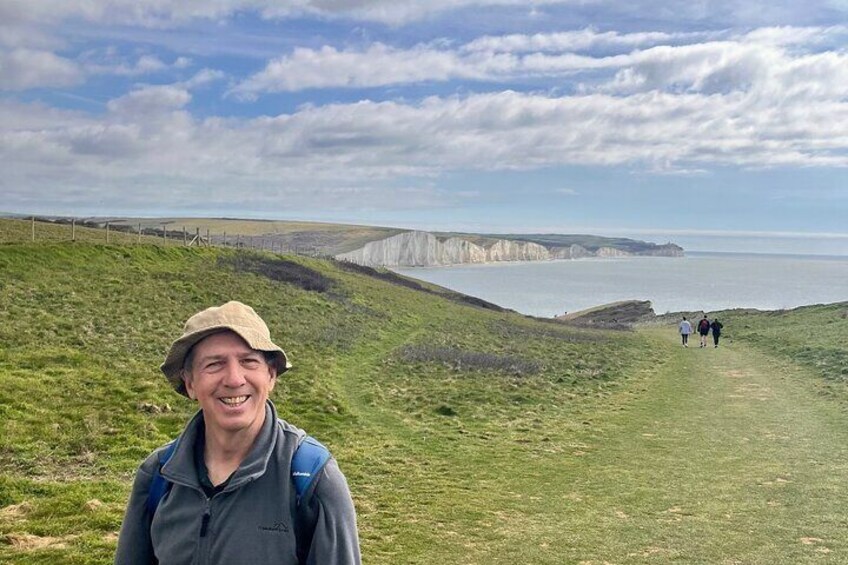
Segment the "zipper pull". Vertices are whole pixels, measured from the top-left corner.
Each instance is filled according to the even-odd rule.
[[[200,532],[200,536],[201,538],[206,536],[208,529],[208,525],[211,517],[208,511],[203,514]]]

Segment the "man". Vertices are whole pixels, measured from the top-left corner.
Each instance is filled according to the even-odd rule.
[[[684,316],[678,326],[680,334],[682,338],[682,347],[688,347],[688,338],[692,331],[692,327],[690,323],[685,316]]]
[[[702,348],[707,347],[707,337],[710,331],[710,322],[705,313],[703,317],[699,322],[697,328],[698,332],[700,336],[700,347]]]
[[[714,347],[717,348],[719,344],[720,337],[723,326],[716,317],[713,321],[711,325],[714,343]]]
[[[268,327],[251,307],[234,301],[198,312],[186,322],[183,335],[173,343],[161,369],[177,392],[197,402],[200,408],[170,450],[167,445],[151,454],[138,470],[121,530],[115,560],[116,565],[185,564],[360,564],[355,512],[346,481],[332,457],[315,473],[301,497],[293,481],[292,460],[307,434],[277,417],[276,409],[268,398],[279,375],[291,367],[285,352],[271,341]],[[163,496],[155,495],[159,484],[168,485]]]

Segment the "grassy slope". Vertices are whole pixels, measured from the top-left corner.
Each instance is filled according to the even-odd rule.
[[[649,348],[665,352],[667,362],[655,370],[645,384],[651,389],[601,425],[562,496],[576,502],[559,549],[565,563],[743,563],[750,564],[848,562],[844,513],[848,492],[844,471],[848,463],[848,425],[843,405],[823,399],[809,383],[817,374],[780,356],[766,355],[740,340],[719,349],[680,348],[673,328],[641,331]]]
[[[732,340],[741,340],[769,353],[790,359],[813,369],[825,379],[822,384],[830,393],[843,397],[848,379],[848,301],[839,304],[807,306],[791,310],[764,312],[741,310],[733,310],[720,313],[719,318],[724,325],[723,336]]]
[[[390,237],[407,230],[394,228],[311,222],[209,218],[166,218],[162,219],[123,219],[116,223],[133,227],[140,224],[154,228],[160,228],[164,225],[169,230],[186,230],[193,235],[198,228],[204,237],[208,229],[215,240],[226,233],[232,242],[236,234],[244,236],[265,236],[289,249],[299,248],[313,250],[323,255],[335,255],[357,249],[369,242]]]
[[[236,298],[256,306],[296,364],[273,393],[283,416],[329,444],[349,478],[360,515],[363,550],[368,563],[436,563],[485,562],[508,537],[496,527],[502,512],[524,513],[529,505],[538,520],[556,519],[533,501],[544,492],[545,479],[569,457],[573,431],[584,429],[585,412],[616,390],[626,374],[648,357],[631,335],[590,333],[462,305],[378,279],[338,269],[332,262],[289,258],[328,277],[332,285],[323,293],[236,268],[234,251],[156,246],[51,243],[0,245],[0,505],[0,563],[109,563],[133,471],[145,454],[177,433],[195,406],[170,391],[156,367],[187,316],[205,306]],[[248,255],[253,265],[278,266],[275,255]],[[524,536],[520,527],[509,535]]]
[[[834,304],[805,306],[789,310],[763,311],[751,309],[738,309],[709,313],[710,319],[717,318],[723,323],[722,338],[726,343],[742,342],[770,355],[779,357],[808,368],[819,377],[814,381],[819,389],[828,395],[841,399],[848,397],[848,301]],[[683,314],[691,320],[699,320],[704,313],[695,311],[661,315],[644,322],[645,327],[666,326],[675,326]]]
[[[846,417],[841,403],[822,399],[810,381],[842,400],[848,398],[843,382],[848,321],[843,304],[783,313],[728,312],[723,318],[729,347],[716,350],[680,349],[673,328],[632,333],[589,332],[471,307],[338,268],[329,262],[286,257],[328,277],[332,285],[320,293],[261,275],[293,271],[273,255],[239,255],[227,250],[47,243],[0,246],[0,526],[0,563],[109,563],[133,469],[149,450],[176,434],[195,407],[170,391],[156,367],[185,317],[204,306],[236,297],[257,306],[296,363],[274,392],[282,415],[329,444],[349,478],[359,513],[363,550],[366,563],[584,563],[746,562],[848,562],[839,532],[844,530]]]

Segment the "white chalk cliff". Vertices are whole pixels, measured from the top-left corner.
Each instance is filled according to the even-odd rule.
[[[402,233],[385,239],[367,243],[362,248],[335,256],[338,259],[366,266],[375,267],[443,266],[459,264],[511,261],[534,261],[560,259],[571,259],[596,256],[607,257],[630,255],[628,252],[610,247],[601,247],[596,254],[579,245],[573,245],[566,247],[548,247],[531,242],[500,239],[485,247],[454,236],[441,242],[433,233],[418,231]]]

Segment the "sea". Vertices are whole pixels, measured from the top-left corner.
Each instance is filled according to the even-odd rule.
[[[685,311],[714,311],[737,308],[768,310],[788,309],[804,305],[848,301],[848,256],[836,256],[687,252],[686,256],[678,258],[658,257],[588,258],[584,259],[531,262],[509,262],[438,267],[394,268],[398,273],[426,281],[530,315],[549,317],[623,300],[649,300],[657,314]]]

